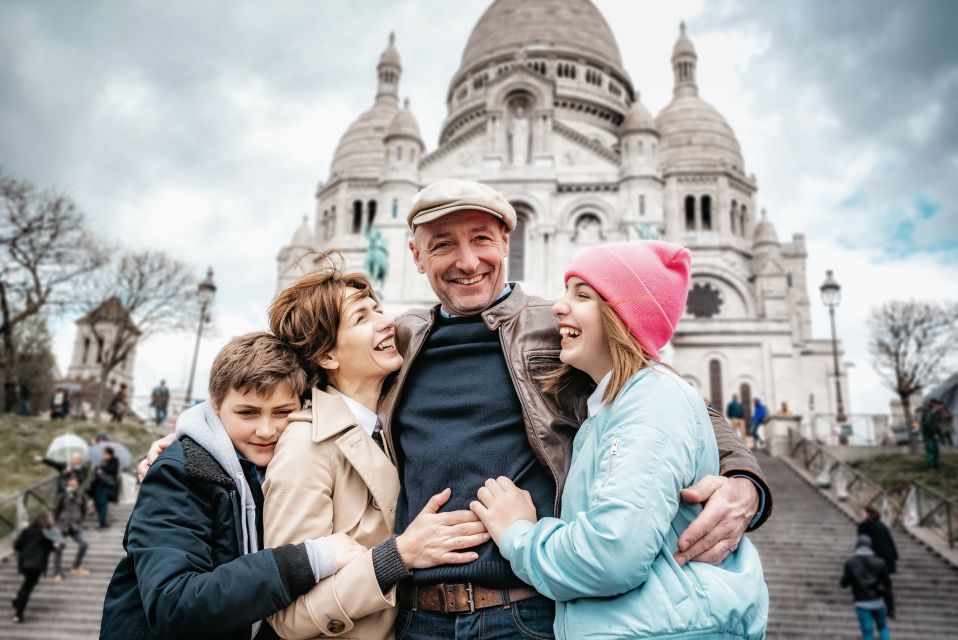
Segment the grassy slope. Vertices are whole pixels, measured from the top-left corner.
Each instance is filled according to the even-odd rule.
[[[914,456],[906,453],[881,455],[870,459],[856,462],[853,466],[889,489],[896,489],[916,481],[954,500],[958,500],[958,452],[951,450],[943,451],[941,457],[941,470],[936,472],[929,472],[924,470],[924,452],[923,447],[919,456]]]
[[[0,468],[3,472],[0,476],[0,498],[6,496],[54,474],[54,470],[34,460],[35,455],[43,455],[53,438],[64,433],[73,433],[89,441],[98,433],[106,433],[110,439],[124,444],[134,456],[142,456],[156,436],[144,426],[132,424],[109,424],[93,425],[82,422],[64,421],[53,421],[7,414],[0,417]]]

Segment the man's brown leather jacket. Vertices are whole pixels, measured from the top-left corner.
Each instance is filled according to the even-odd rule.
[[[561,494],[571,458],[572,441],[578,427],[587,417],[586,401],[595,386],[586,384],[569,388],[558,397],[543,391],[537,378],[559,367],[560,339],[551,310],[552,303],[540,298],[526,295],[516,283],[511,294],[481,314],[484,322],[490,330],[498,331],[504,355],[523,411],[525,426],[530,444],[537,457],[554,478],[556,489],[556,515],[559,513]],[[396,320],[396,347],[405,358],[402,367],[380,404],[379,412],[387,454],[397,463],[392,427],[400,395],[407,377],[435,321],[438,306],[431,309],[412,310]],[[766,497],[763,513],[752,528],[760,526],[770,514],[772,502],[770,490],[755,457],[734,432],[723,416],[709,408],[718,446],[722,475],[748,475],[763,487]],[[462,375],[471,375],[464,365]]]

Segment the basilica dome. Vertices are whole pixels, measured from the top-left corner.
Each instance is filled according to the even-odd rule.
[[[499,55],[527,48],[543,48],[583,53],[621,71],[622,67],[621,55],[612,31],[599,10],[588,0],[541,0],[537,2],[526,2],[522,0],[496,0],[484,13],[470,35],[462,57],[460,71]]]
[[[661,137],[659,156],[662,163],[674,167],[724,164],[740,173],[744,173],[744,163],[740,145],[730,125],[716,109],[696,95],[684,95],[675,97],[657,116],[656,125]]]
[[[403,109],[396,113],[388,127],[386,134],[386,138],[399,137],[404,137],[413,139],[421,142],[422,140],[418,124],[410,108],[408,97],[404,102]]]
[[[656,124],[652,115],[637,96],[628,111],[622,125],[621,131],[623,134],[632,132],[652,130],[656,130]]]
[[[378,177],[384,165],[385,147],[383,141],[384,135],[398,112],[397,104],[387,101],[378,101],[374,106],[359,116],[348,128],[341,138],[336,148],[331,165],[330,175],[343,174],[362,176]]]

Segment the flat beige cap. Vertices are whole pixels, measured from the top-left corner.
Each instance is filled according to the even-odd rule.
[[[504,221],[510,233],[516,226],[516,213],[512,205],[496,191],[489,186],[476,182],[457,179],[444,179],[427,186],[414,195],[407,221],[413,231],[417,225],[429,222],[451,213],[466,210],[475,210],[488,213]]]

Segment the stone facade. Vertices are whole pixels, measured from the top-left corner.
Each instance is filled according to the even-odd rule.
[[[496,188],[515,205],[520,219],[510,239],[509,277],[534,294],[554,297],[562,291],[562,273],[576,254],[594,243],[658,237],[688,246],[693,252],[693,284],[687,311],[666,357],[709,400],[723,406],[735,392],[761,396],[773,411],[784,400],[797,414],[835,413],[830,341],[812,338],[804,236],[782,243],[764,212],[758,217],[756,177],[748,172],[735,133],[721,114],[698,95],[696,50],[683,25],[673,49],[674,96],[655,118],[644,106],[622,62],[616,40],[601,13],[589,0],[496,0],[474,28],[446,96],[448,114],[441,127],[438,147],[428,152],[408,102],[400,107],[401,60],[392,34],[378,64],[375,104],[346,129],[335,152],[328,178],[317,186],[315,221],[305,220],[278,256],[278,290],[311,268],[309,251],[338,249],[353,268],[362,269],[368,225],[377,226],[390,248],[390,274],[381,293],[389,311],[436,303],[426,279],[417,272],[407,250],[410,234],[404,219],[413,195],[427,183],[450,177],[478,180]]]

